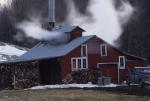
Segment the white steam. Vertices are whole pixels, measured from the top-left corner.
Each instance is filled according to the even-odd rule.
[[[90,0],[87,10],[91,15],[92,16],[85,16],[83,15],[79,12],[75,8],[74,2],[71,0],[67,0],[68,11],[68,15],[67,20],[66,19],[67,24],[74,25],[78,25],[85,29],[88,32],[83,34],[86,35],[92,35],[94,34],[102,38],[108,42],[114,44],[113,42],[119,37],[122,32],[122,25],[126,23],[129,19],[134,10],[132,6],[126,1],[122,1],[120,6],[119,9],[116,9],[114,3],[116,1],[112,0]]]
[[[123,25],[127,23],[132,15],[134,14],[132,13],[136,10],[130,5],[130,3],[124,0],[121,1],[121,5],[117,10],[119,19],[121,24]]]
[[[25,21],[21,23],[20,22],[17,26],[17,28],[23,31],[27,37],[30,37],[41,40],[54,40],[52,39],[57,38],[61,36],[61,33],[59,32],[53,31],[51,32],[43,28],[42,29],[42,25],[39,19],[35,19],[35,18],[31,21]]]

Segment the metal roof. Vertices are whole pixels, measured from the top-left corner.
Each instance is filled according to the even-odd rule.
[[[24,54],[18,58],[17,58],[16,62],[17,60],[20,61],[27,61],[36,60],[50,58],[60,57],[65,55],[69,53],[70,52],[84,43],[93,37],[95,36],[92,35],[90,36],[85,36],[79,37],[73,40],[68,43],[60,45],[52,45],[48,42],[42,43],[40,43]]]
[[[74,29],[79,28],[83,31],[85,31],[83,29],[77,26],[65,26],[61,27],[56,27],[51,30],[60,32],[64,33],[67,33],[73,31]]]

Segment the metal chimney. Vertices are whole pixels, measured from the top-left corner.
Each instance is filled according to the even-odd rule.
[[[48,10],[49,24],[49,28],[51,29],[55,27],[55,0],[48,0]]]

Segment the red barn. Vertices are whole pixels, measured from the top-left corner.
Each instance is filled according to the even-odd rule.
[[[129,69],[131,69],[135,67],[136,66],[144,66],[144,59],[122,52],[114,47],[95,35],[87,36],[82,36],[83,29],[77,26],[73,26],[69,27],[64,27],[53,30],[59,32],[64,33],[65,37],[65,38],[70,39],[69,40],[57,43],[53,42],[41,42],[19,58],[17,59],[20,61],[31,61],[35,60],[39,61],[39,66],[42,83],[43,84],[48,84],[56,82],[65,78],[65,76],[73,71],[84,69],[97,68],[100,70],[103,76],[108,76],[112,78],[112,82],[115,83],[119,83],[126,79],[127,74]]]

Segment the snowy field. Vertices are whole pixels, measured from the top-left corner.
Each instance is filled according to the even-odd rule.
[[[88,84],[63,84],[57,85],[59,84],[55,85],[48,85],[40,86],[36,86],[28,89],[36,90],[45,89],[61,88],[92,88],[105,87],[115,87],[119,86],[115,84],[111,84],[102,86],[96,85],[90,83]]]

